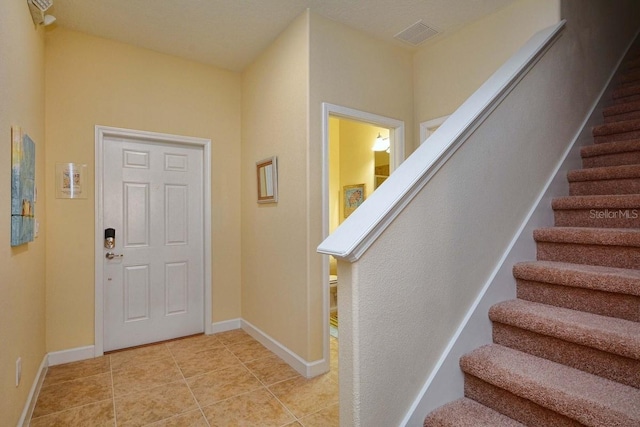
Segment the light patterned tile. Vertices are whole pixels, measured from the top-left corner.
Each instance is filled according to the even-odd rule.
[[[189,378],[198,375],[217,370],[223,369],[228,367],[242,365],[237,357],[224,347],[218,347],[196,353],[181,353],[175,357],[177,364],[185,378]]]
[[[33,414],[34,418],[73,408],[76,407],[98,402],[112,398],[111,381],[111,374],[105,373],[42,387]]]
[[[53,366],[49,367],[44,381],[43,386],[46,386],[62,382],[100,374],[110,372],[109,356],[100,357],[76,362]]]
[[[237,343],[250,341],[254,341],[256,340],[243,330],[241,329],[237,329],[220,333],[213,335],[213,336],[221,341],[225,345],[235,344]]]
[[[263,385],[243,366],[234,366],[231,367],[197,376],[187,379],[188,384],[201,407],[207,406],[216,402],[222,400],[260,388]]]
[[[64,427],[73,426],[96,427],[115,427],[113,404],[113,399],[107,400],[78,407],[37,418],[33,418],[30,423],[30,427]]]
[[[196,410],[198,407],[184,380],[182,380],[150,389],[134,393],[127,394],[123,396],[115,398],[116,416],[117,422],[119,427],[125,427],[140,426],[163,420],[190,411]]]
[[[339,404],[335,404],[321,410],[320,411],[305,417],[300,420],[304,427],[340,427]]]
[[[273,356],[259,359],[246,363],[247,368],[265,385],[270,385],[285,380],[293,378],[300,375],[296,371],[285,362],[274,354]]]
[[[109,355],[111,362],[111,367],[114,371],[125,367],[140,364],[145,364],[151,361],[164,358],[171,358],[171,353],[164,343],[132,349],[116,352]]]
[[[205,351],[224,346],[224,345],[217,337],[210,335],[199,335],[195,336],[189,337],[183,339],[167,342],[166,345],[170,352],[175,356],[198,353],[198,352]]]
[[[273,356],[274,354],[269,350],[257,341],[254,340],[252,341],[241,342],[237,343],[228,345],[227,348],[237,357],[243,362],[247,362],[261,358]]]
[[[202,413],[199,409],[186,413],[148,425],[148,427],[209,427],[209,426]]]
[[[281,402],[298,418],[314,413],[328,406],[338,403],[338,386],[327,374],[319,377],[308,379],[300,377],[278,383],[268,387]]]
[[[118,370],[113,370],[113,381],[114,395],[119,396],[130,393],[139,391],[160,385],[180,380],[182,376],[173,358],[152,360],[145,364],[134,364]]]
[[[295,420],[293,416],[264,387],[260,389],[225,400],[203,408],[203,411],[211,427],[247,426],[278,427],[284,424]]]

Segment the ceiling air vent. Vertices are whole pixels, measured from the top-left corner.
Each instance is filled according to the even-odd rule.
[[[421,21],[419,21],[404,30],[395,35],[394,38],[398,39],[402,41],[410,44],[416,46],[420,44],[429,38],[438,34],[438,31],[428,26]]]

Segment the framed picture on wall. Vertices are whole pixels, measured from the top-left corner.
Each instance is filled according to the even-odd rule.
[[[35,209],[35,198],[36,194],[35,183],[35,144],[29,136],[22,133],[22,129],[18,127],[12,127],[12,147],[11,192],[11,246],[17,246],[34,240]]]
[[[343,191],[344,199],[343,199],[344,217],[346,218],[352,213],[364,202],[365,198],[365,184],[350,185],[343,187]]]
[[[257,177],[257,203],[278,203],[278,191],[277,168],[277,157],[274,156],[256,163]]]

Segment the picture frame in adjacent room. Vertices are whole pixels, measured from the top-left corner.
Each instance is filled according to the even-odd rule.
[[[278,181],[277,156],[273,156],[256,163],[257,183],[257,203],[278,203]]]
[[[365,198],[365,185],[363,182],[362,184],[350,185],[343,187],[343,203],[344,217],[346,218],[352,213],[364,202]]]

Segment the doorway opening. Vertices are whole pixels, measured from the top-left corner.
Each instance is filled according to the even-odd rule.
[[[397,120],[336,105],[323,103],[323,237],[327,237],[368,197],[373,193],[400,164],[404,159],[404,122]],[[328,363],[333,355],[331,341],[339,338],[339,286],[340,280],[337,274],[337,260],[330,256],[324,256],[323,267],[323,297],[324,301],[323,314],[323,324],[325,329],[324,358]]]

